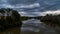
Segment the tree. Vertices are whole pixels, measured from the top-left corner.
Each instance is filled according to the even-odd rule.
[[[3,28],[6,28],[6,27],[12,27],[12,26],[21,26],[22,25],[22,22],[21,22],[21,15],[17,11],[10,8],[2,8],[0,9],[0,13],[3,14],[3,16],[0,16],[1,17],[1,19],[0,19],[0,24],[2,27],[0,27],[1,28],[3,29]],[[2,28],[2,27],[4,27]],[[3,17],[3,18],[2,18]]]

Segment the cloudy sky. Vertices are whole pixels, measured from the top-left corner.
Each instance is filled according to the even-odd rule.
[[[43,15],[44,16],[46,14],[56,14],[56,13],[60,14],[60,0],[0,0],[0,8],[12,8],[18,10],[21,15],[24,16],[39,16]]]

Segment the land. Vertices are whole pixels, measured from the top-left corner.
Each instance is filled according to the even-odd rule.
[[[48,25],[49,24],[52,26],[56,26],[56,25],[60,27],[60,14],[58,15],[48,14],[46,16],[42,16],[40,19],[40,21],[41,21]]]

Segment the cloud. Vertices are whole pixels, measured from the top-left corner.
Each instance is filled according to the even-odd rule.
[[[57,10],[53,11],[48,11],[42,13],[46,14],[60,14],[60,10]]]
[[[27,5],[23,4],[19,4],[13,5],[6,4],[2,4],[3,7],[10,8],[31,8],[40,7],[40,4],[38,3],[34,3],[32,4]]]
[[[57,15],[60,14],[60,10],[54,10],[56,11],[51,11],[39,12],[35,12],[39,15],[37,16],[45,16],[47,14],[53,14]]]
[[[1,0],[1,2],[5,2],[6,4],[7,0]]]
[[[38,3],[35,3],[27,5],[25,4],[21,4],[23,5],[17,4],[15,8],[31,8],[40,7],[40,4]]]
[[[8,4],[1,4],[0,6],[4,7],[5,8],[14,8],[14,7]]]
[[[18,12],[21,14],[25,14],[25,12]]]
[[[0,4],[8,4],[7,1],[8,0],[0,0]]]
[[[37,15],[34,15],[34,12],[27,12],[23,11],[18,13],[22,15],[20,16],[28,16],[33,17]]]
[[[33,16],[31,17],[40,16],[45,16],[47,14],[56,14],[56,15],[60,14],[60,10],[55,10],[57,11],[51,11],[39,12],[30,12],[32,13],[26,12],[21,12],[19,13],[23,16]]]
[[[1,0],[0,3],[0,8],[11,8],[15,9],[16,7],[17,10],[21,10],[21,12],[19,12],[21,15],[26,16],[41,16],[42,15],[43,16],[47,14],[57,14],[55,13],[59,14],[60,12],[60,10],[57,9],[60,9],[60,4],[59,4],[58,3],[60,2],[53,0]],[[58,5],[53,5],[56,4],[58,4]],[[41,12],[43,11],[44,9],[44,12]],[[54,10],[54,11],[53,12],[53,10]],[[33,11],[33,12],[32,13],[32,11]],[[40,11],[40,10],[41,10],[41,11]]]
[[[37,1],[39,0],[7,0],[9,4],[13,5],[20,4],[32,4],[36,2]]]

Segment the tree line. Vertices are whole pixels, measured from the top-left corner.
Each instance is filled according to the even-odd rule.
[[[60,27],[60,14],[56,15],[50,14],[46,14],[46,15],[41,17],[40,20],[41,21],[47,24],[50,24],[52,26],[56,26],[56,25]]]

